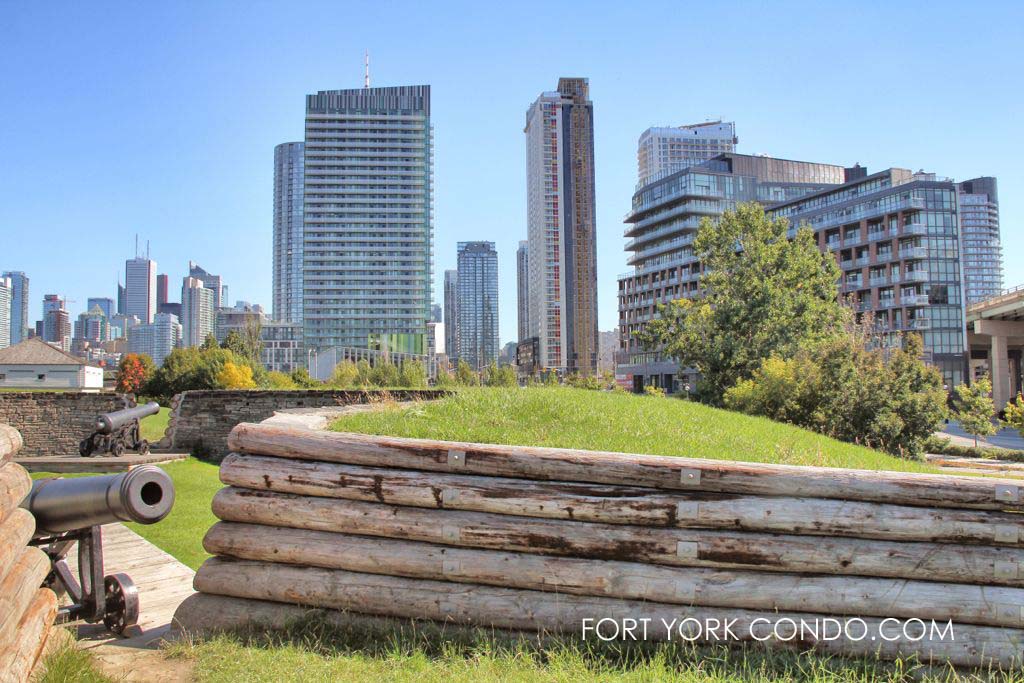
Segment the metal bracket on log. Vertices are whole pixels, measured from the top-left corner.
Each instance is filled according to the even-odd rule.
[[[994,528],[994,541],[1001,543],[1017,543],[1019,539],[1018,534],[1018,527],[1011,525],[1000,525],[996,524]]]
[[[466,455],[465,451],[457,450],[448,450],[447,463],[449,467],[464,467],[466,464]]]
[[[700,503],[696,501],[681,501],[677,503],[676,510],[676,520],[691,520],[698,519],[700,515]]]
[[[461,573],[461,564],[458,560],[444,559],[442,562],[442,573],[447,576],[453,574],[457,574]]]
[[[995,497],[997,501],[1015,503],[1020,502],[1020,490],[1018,486],[1006,485],[995,485]]]
[[[701,470],[694,468],[684,468],[680,470],[680,480],[681,484],[689,486],[699,486],[701,479]]]
[[[444,489],[441,493],[441,502],[445,505],[450,505],[455,503],[458,501],[460,492],[456,489]]]
[[[1024,625],[1024,605],[1014,604],[1002,604],[997,606],[997,611],[1001,618],[1008,621],[1013,620],[1017,620],[1020,625]]]
[[[694,541],[678,541],[676,552],[678,558],[697,559],[699,555],[699,550],[698,543]]]
[[[995,561],[994,573],[995,577],[1001,579],[1012,579],[1014,580],[1018,578],[1018,566],[1017,562],[1011,561]]]
[[[457,542],[461,540],[461,531],[458,526],[446,525],[442,527],[442,539],[449,542]]]

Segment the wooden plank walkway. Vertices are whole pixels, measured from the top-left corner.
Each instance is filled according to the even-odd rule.
[[[138,465],[147,464],[162,464],[186,459],[189,455],[185,453],[156,452],[145,455],[132,454],[116,457],[103,457],[99,456],[86,458],[78,456],[47,456],[16,458],[17,462],[31,472],[66,473],[113,473],[126,471]]]
[[[192,585],[194,571],[123,525],[119,523],[103,526],[104,569],[106,574],[122,572],[128,574],[138,587],[140,600],[140,614],[138,625],[128,630],[126,639],[105,630],[102,624],[81,624],[76,628],[80,647],[93,648],[107,644],[118,647],[151,649],[156,647],[169,628],[173,614],[181,602],[194,592]],[[69,564],[77,574],[77,552],[73,550],[69,555]]]

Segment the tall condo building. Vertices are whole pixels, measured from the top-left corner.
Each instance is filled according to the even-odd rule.
[[[999,209],[996,177],[981,177],[959,183],[958,190],[961,229],[963,277],[967,305],[999,295],[1003,287],[1003,270],[999,218]]]
[[[429,85],[323,91],[307,96],[304,159],[303,254],[303,324],[307,350],[340,347],[420,354],[427,354],[426,324],[430,317],[433,213],[433,141]]]
[[[72,333],[72,327],[69,315],[65,306],[65,299],[55,294],[46,294],[43,300],[43,322],[42,329],[44,341],[55,344],[65,351],[70,350],[70,344]]]
[[[556,91],[542,93],[529,109],[526,116],[527,164],[528,262],[530,276],[529,337],[538,337],[537,367],[569,373],[591,374],[596,372],[598,348],[593,120],[593,105],[589,98],[589,84],[586,78],[560,78]]]
[[[0,278],[0,348],[5,348],[9,346],[11,342],[12,305],[13,295],[13,283],[10,277],[4,276]]]
[[[87,299],[87,310],[89,311],[98,306],[105,317],[110,321],[116,313],[114,301],[108,297],[91,297]]]
[[[638,188],[653,180],[705,161],[721,153],[734,152],[738,139],[735,132],[735,124],[731,122],[714,121],[676,127],[652,127],[641,133],[638,144]]]
[[[276,146],[274,152],[273,250],[273,289],[272,312],[273,319],[287,322],[302,323],[303,217],[304,167],[304,142],[288,142]]]
[[[451,361],[457,362],[458,356],[458,270],[446,270],[444,276],[444,327],[446,353]]]
[[[12,290],[9,340],[11,345],[19,343],[27,337],[29,329],[29,279],[23,271],[7,271],[2,273],[2,278],[10,278]]]
[[[157,310],[157,265],[155,261],[145,258],[137,257],[126,261],[125,296],[125,304],[123,312],[128,315],[136,315],[144,325],[152,322]]]
[[[126,289],[119,281],[117,288],[117,314],[123,315],[127,315],[126,311],[127,305],[126,301],[127,297]]]
[[[214,293],[202,280],[192,277],[184,277],[182,288],[182,312],[181,325],[183,346],[188,347],[200,346],[210,334],[214,334],[216,309],[214,305]]]
[[[214,311],[226,305],[227,301],[227,287],[223,285],[221,276],[211,274],[197,264],[189,261],[189,277],[196,279],[201,280],[204,286],[212,292]]]
[[[472,368],[480,370],[497,360],[499,347],[498,326],[498,276],[497,255],[494,242],[459,242],[457,256],[457,286],[458,358],[467,362]]]
[[[145,354],[151,357],[155,365],[161,366],[173,349],[180,345],[182,338],[182,326],[174,314],[160,313],[155,315],[153,323],[136,325],[128,329],[128,352],[133,353]]]
[[[520,241],[517,251],[517,341],[522,341],[529,337],[530,332],[529,309],[529,241]]]
[[[157,279],[157,303],[158,311],[160,306],[169,302],[169,276],[166,274],[158,274]]]

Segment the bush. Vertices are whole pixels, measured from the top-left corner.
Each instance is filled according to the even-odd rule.
[[[389,360],[384,360],[376,363],[373,367],[370,376],[370,385],[383,388],[399,387],[399,369]]]
[[[993,401],[990,395],[993,386],[987,376],[976,380],[970,384],[964,383],[956,387],[953,415],[965,432],[974,436],[976,448],[980,437],[990,436],[997,431],[992,419],[996,412]]]
[[[401,365],[398,378],[398,386],[410,388],[426,388],[428,381],[428,377],[426,369],[422,363],[418,361],[406,361]]]
[[[447,367],[438,366],[436,376],[434,382],[434,386],[441,388],[450,388],[455,386],[455,379],[454,377]]]
[[[254,368],[233,352],[213,345],[203,347],[181,348],[175,349],[166,357],[163,365],[155,372],[145,387],[144,393],[160,398],[162,402],[183,391],[194,390],[223,389],[228,388],[222,380],[238,381],[245,385],[252,381],[252,386],[247,388],[255,388],[262,379],[257,373],[257,369],[265,376],[265,370]],[[249,371],[242,379],[235,374],[221,375],[227,363],[231,363],[237,367],[243,366]]]
[[[299,386],[288,374],[277,371],[272,371],[267,373],[267,387],[276,390],[297,390]]]
[[[924,446],[924,452],[932,454],[938,454],[969,458],[979,458],[1017,462],[1024,462],[1024,451],[990,446],[964,446],[953,444],[948,437],[938,437],[933,435],[926,440]]]
[[[217,381],[220,387],[226,389],[255,389],[257,385],[253,378],[253,371],[250,366],[243,364],[238,364],[230,360],[225,362],[217,377]]]
[[[483,384],[492,387],[514,387],[518,386],[518,380],[515,369],[510,365],[503,365],[499,366],[493,360],[483,374]]]
[[[156,370],[153,360],[146,354],[136,354],[130,353],[123,356],[117,370],[115,385],[116,391],[123,393],[130,393],[137,394],[152,377]]]
[[[359,370],[354,362],[350,360],[344,360],[335,366],[331,378],[327,384],[333,388],[342,389],[348,389],[353,387],[356,383],[359,376]]]
[[[666,393],[665,389],[652,385],[648,385],[644,387],[644,395],[648,396],[661,397],[665,397]]]
[[[458,360],[455,376],[455,381],[458,386],[477,386],[481,383],[479,376],[466,361]]]
[[[291,374],[291,379],[298,387],[307,389],[318,388],[322,386],[321,382],[311,376],[306,368],[296,368]]]
[[[906,337],[903,349],[869,348],[859,335],[851,334],[834,339],[811,349],[801,351],[792,359],[771,358],[763,362],[752,378],[738,383],[725,393],[725,407],[810,428],[838,439],[877,448],[905,457],[919,457],[928,438],[940,425],[946,414],[946,398],[940,373],[921,362],[922,342],[916,334]]]
[[[1024,437],[1024,395],[1019,394],[1013,401],[1007,403],[1004,410],[1004,417],[1002,421],[1007,427],[1016,429]]]

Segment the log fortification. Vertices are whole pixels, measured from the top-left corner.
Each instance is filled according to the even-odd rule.
[[[212,509],[220,521],[205,535],[204,546],[213,556],[195,575],[196,594],[175,615],[180,628],[193,631],[240,626],[245,619],[278,624],[298,606],[497,628],[580,634],[598,620],[649,619],[646,638],[712,640],[721,635],[692,630],[694,624],[733,619],[734,640],[851,656],[914,657],[924,662],[1007,667],[1020,666],[1024,645],[1024,500],[1019,482],[994,479],[758,464],[672,457],[445,442],[324,432],[245,424],[234,428],[219,476],[226,487],[215,496]],[[840,638],[813,630],[788,638],[787,625],[830,622],[844,626]]]

